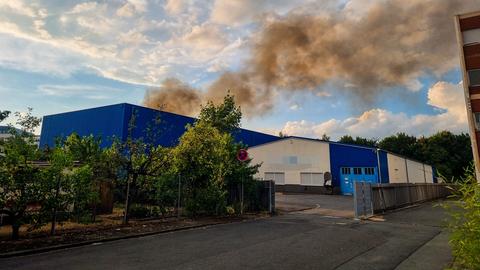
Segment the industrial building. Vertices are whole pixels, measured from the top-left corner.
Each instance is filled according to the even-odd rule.
[[[196,119],[194,118],[126,103],[118,104],[82,110],[51,115],[45,116],[43,118],[40,140],[40,147],[53,147],[57,138],[64,138],[75,132],[81,136],[87,136],[92,134],[96,136],[101,136],[102,140],[102,147],[107,147],[111,145],[114,138],[124,141],[129,135],[129,127],[132,117],[135,116],[134,127],[131,132],[132,138],[148,138],[147,128],[154,127],[157,134],[155,144],[167,147],[176,145],[179,139],[186,130],[186,125],[195,123]],[[243,129],[239,129],[234,135],[234,139],[249,146],[253,146],[270,142],[279,139],[279,137],[249,130]],[[156,119],[159,119],[160,124],[156,124]]]
[[[283,138],[244,129],[239,129],[234,135],[235,141],[247,144],[249,154],[255,164],[262,164],[256,177],[267,180],[275,180],[278,191],[293,192],[304,192],[321,193],[325,191],[324,184],[324,176],[328,171],[331,175],[331,183],[336,193],[349,194],[353,193],[353,182],[358,181],[363,181],[375,183],[432,183],[436,181],[434,169],[430,165],[415,161],[380,149],[298,137],[287,137]],[[186,130],[186,125],[195,123],[196,119],[189,117],[130,104],[119,104],[45,116],[43,120],[40,142],[41,147],[53,147],[57,138],[63,138],[75,132],[81,136],[95,135],[102,137],[102,147],[108,147],[112,142],[114,137],[124,141],[128,137],[130,121],[135,114],[135,128],[131,134],[133,138],[147,138],[145,131],[158,117],[161,123],[154,126],[159,135],[156,139],[156,144],[167,147],[176,145],[179,139]]]
[[[277,190],[287,192],[305,192],[320,193],[324,192],[324,176],[327,172],[331,173],[332,184],[336,192],[344,194],[353,194],[353,182],[360,181],[375,183],[436,183],[434,169],[430,165],[415,161],[380,149],[298,137],[286,137],[278,140],[259,145],[249,148],[249,153],[254,163],[261,163],[257,177],[266,180],[274,180],[277,186]]]

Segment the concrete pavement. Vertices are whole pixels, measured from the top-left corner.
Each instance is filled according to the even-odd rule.
[[[441,226],[444,215],[442,208],[433,208],[431,203],[386,215],[383,222],[363,222],[341,217],[327,217],[314,211],[295,212],[267,219],[215,226],[174,233],[164,234],[76,248],[48,253],[0,260],[0,269],[228,269],[392,269],[401,266],[404,261],[409,258],[443,231]]]

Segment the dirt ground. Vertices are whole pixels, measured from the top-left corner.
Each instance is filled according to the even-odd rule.
[[[54,237],[49,235],[50,227],[50,223],[34,231],[28,231],[28,226],[22,226],[20,233],[20,239],[15,241],[10,240],[11,226],[4,226],[0,227],[0,254],[4,253],[31,249],[35,249],[58,245],[77,243],[85,241],[93,241],[149,233],[167,231],[174,229],[186,228],[204,225],[235,222],[262,217],[262,214],[257,214],[245,215],[241,217],[237,216],[215,217],[207,217],[192,219],[182,217],[179,219],[175,217],[138,220],[131,220],[128,225],[122,225],[122,218],[115,212],[110,215],[99,215],[95,224],[81,224],[70,222],[57,225],[57,233]]]

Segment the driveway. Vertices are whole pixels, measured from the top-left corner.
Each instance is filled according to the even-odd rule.
[[[305,211],[308,213],[317,213],[326,216],[330,216],[350,218],[354,218],[353,203],[353,196],[333,195],[307,194],[291,194],[275,193],[276,199],[275,201],[277,210],[281,213],[284,212]]]
[[[292,212],[275,217],[239,223],[221,225],[186,231],[170,233],[81,247],[41,254],[0,260],[0,268],[5,269],[167,269],[345,269],[394,269],[409,257],[413,253],[440,233],[442,229],[439,225],[444,215],[443,209],[427,204],[384,216],[384,222],[358,221],[351,219],[325,216],[314,212]]]

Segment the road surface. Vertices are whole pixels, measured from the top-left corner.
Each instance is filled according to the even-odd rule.
[[[0,269],[178,269],[360,269],[394,269],[418,249],[438,235],[442,230],[442,221],[445,215],[440,207],[433,207],[432,202],[421,206],[391,213],[385,216],[383,221],[356,221],[350,218],[326,216],[318,209],[289,213],[271,218],[202,228],[87,246],[28,256],[5,259],[0,259]]]

